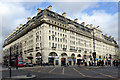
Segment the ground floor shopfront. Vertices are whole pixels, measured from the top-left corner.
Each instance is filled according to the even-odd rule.
[[[45,52],[47,51],[44,52],[40,53],[42,52],[37,52],[33,54],[32,53],[33,60],[32,58],[32,63],[35,64],[40,65],[44,64],[57,66],[68,65],[77,65],[79,63],[83,63],[87,62],[87,63],[91,62],[95,62],[94,61],[93,55],[89,53],[85,54],[87,53],[81,53],[67,52],[61,52],[49,51]],[[96,59],[95,60],[98,61],[105,60],[103,61],[107,60],[112,60],[113,59],[114,60],[113,56],[112,59],[109,58],[109,56],[102,56],[96,55]],[[27,61],[29,61],[28,59]]]

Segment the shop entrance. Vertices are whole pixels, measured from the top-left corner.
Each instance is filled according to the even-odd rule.
[[[49,65],[54,65],[54,57],[49,57]]]
[[[56,64],[57,66],[59,62],[57,61],[60,61],[56,59]]]
[[[61,56],[62,56],[61,61],[61,66],[65,66],[66,64],[67,54],[66,53],[62,53]]]
[[[36,55],[36,64],[38,65],[42,65],[42,57],[41,53],[38,52]]]
[[[73,60],[69,59],[69,65],[72,65],[72,61]]]
[[[49,65],[55,65],[59,63],[55,63],[58,61],[55,61],[56,57],[58,56],[57,53],[53,52],[52,51],[49,55],[48,61],[49,63]]]
[[[62,66],[66,65],[66,58],[61,58],[61,64]]]

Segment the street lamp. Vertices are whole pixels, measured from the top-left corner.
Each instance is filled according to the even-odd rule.
[[[95,34],[94,29],[98,28],[99,26],[96,27],[91,29],[92,31],[93,29],[93,49],[94,53],[93,51],[94,64],[95,66],[96,58],[95,45]]]
[[[18,43],[16,46],[16,58],[17,64],[16,65],[16,69],[18,69]]]

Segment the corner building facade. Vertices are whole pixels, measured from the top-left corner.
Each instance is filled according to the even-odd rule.
[[[37,15],[32,18],[28,17],[28,21],[23,26],[21,23],[19,29],[18,27],[5,39],[3,47],[3,61],[9,59],[10,49],[11,46],[12,57],[13,57],[17,54],[22,56],[24,60],[24,62],[30,62],[30,61],[35,64],[39,64],[48,63],[51,65],[53,64],[56,65],[60,65],[65,64],[74,65],[78,62],[83,60],[87,62],[89,61],[93,61],[93,57],[92,53],[94,52],[93,46],[93,30],[94,32],[94,37],[95,47],[96,57],[99,61],[99,59],[104,60],[108,60],[110,57],[111,55],[111,60],[117,59],[118,55],[118,46],[116,42],[113,37],[109,36],[108,38],[107,34],[103,35],[101,30],[98,28],[96,28],[92,27],[92,23],[90,26],[89,24],[85,25],[85,21],[80,24],[78,23],[78,19],[71,20],[66,17],[66,13],[65,12],[61,15],[52,11],[52,6],[49,6],[48,9],[46,9],[42,10],[38,8],[37,11]],[[31,59],[28,57],[32,57]]]

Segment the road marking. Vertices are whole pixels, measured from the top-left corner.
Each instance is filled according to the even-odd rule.
[[[55,70],[56,67],[53,68],[53,69],[48,72],[49,73],[50,73]]]
[[[110,71],[111,70],[106,70],[106,71],[118,74],[118,72]],[[104,69],[100,69],[98,70],[102,70]]]
[[[89,69],[85,68],[83,69],[87,70]]]
[[[64,74],[64,68],[63,66],[62,74]]]
[[[37,72],[42,72],[40,70]]]
[[[83,74],[78,71],[77,69],[73,68],[73,70],[74,70],[80,74],[85,77],[86,75]]]
[[[110,75],[107,75],[102,73],[98,73],[108,77],[113,78],[117,78]]]
[[[96,72],[92,70],[91,72],[97,73],[102,75],[105,76],[112,78],[116,78],[110,75],[107,75],[103,73]],[[86,70],[89,70],[85,68],[83,68]]]
[[[29,70],[32,71],[34,70]]]

